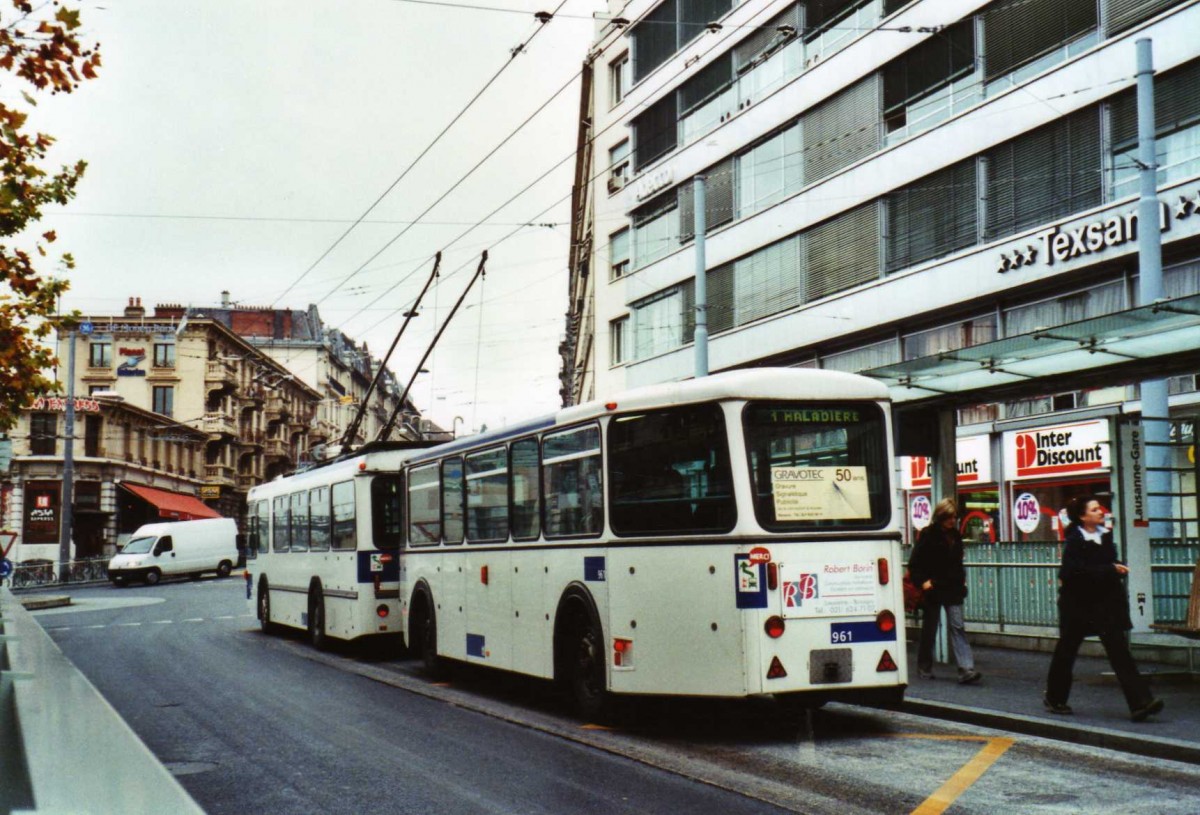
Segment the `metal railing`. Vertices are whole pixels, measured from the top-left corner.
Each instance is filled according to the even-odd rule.
[[[1061,543],[1057,541],[1003,542],[994,544],[968,545],[965,552],[968,597],[964,606],[965,619],[971,623],[994,626],[1002,632],[1009,626],[1058,628],[1058,571],[1061,561]],[[1152,539],[1151,546],[1154,620],[1160,623],[1182,623],[1186,617],[1193,567],[1200,555],[1200,539]]]
[[[49,560],[35,560],[16,564],[12,574],[2,582],[15,591],[30,589],[59,584],[59,564]],[[111,558],[106,556],[101,558],[83,559],[70,562],[67,567],[67,582],[74,584],[99,583],[108,581],[107,565]]]

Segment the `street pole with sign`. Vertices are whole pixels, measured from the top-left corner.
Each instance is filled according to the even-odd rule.
[[[64,453],[61,493],[61,520],[59,562],[59,581],[65,584],[69,579],[73,518],[74,440],[76,340],[76,332],[72,330],[67,333],[68,339],[68,377],[66,406],[65,404]]]

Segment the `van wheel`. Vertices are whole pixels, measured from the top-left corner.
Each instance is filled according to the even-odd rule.
[[[323,593],[319,585],[313,588],[309,598],[308,621],[308,634],[311,645],[318,650],[325,650],[329,644],[326,632],[325,606]]]
[[[153,568],[146,573],[144,577],[144,582],[148,585],[152,586],[158,584],[161,579],[161,573],[159,569]]]
[[[217,568],[217,575],[221,578],[228,577],[232,571],[232,564],[228,561],[221,561]]]
[[[275,626],[271,621],[270,610],[269,587],[265,580],[260,583],[258,590],[257,608],[261,631],[265,634],[273,634],[275,630]]]

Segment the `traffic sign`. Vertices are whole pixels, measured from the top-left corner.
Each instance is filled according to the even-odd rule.
[[[13,571],[13,564],[11,560],[5,558],[0,560],[0,578],[7,578]]]
[[[85,321],[79,324],[79,332],[84,336],[91,335],[94,331],[94,324],[88,321]]]

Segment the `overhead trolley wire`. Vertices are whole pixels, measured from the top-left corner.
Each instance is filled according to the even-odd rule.
[[[539,18],[541,24],[521,43],[511,50],[509,59],[487,80],[483,86],[384,191],[309,267],[278,296],[271,303],[272,308],[322,262],[395,188],[500,77],[512,63],[516,56],[524,51],[544,27],[550,18]],[[339,287],[360,271],[362,267],[358,268],[337,287]],[[556,9],[555,13],[565,5],[568,0],[562,0]]]

